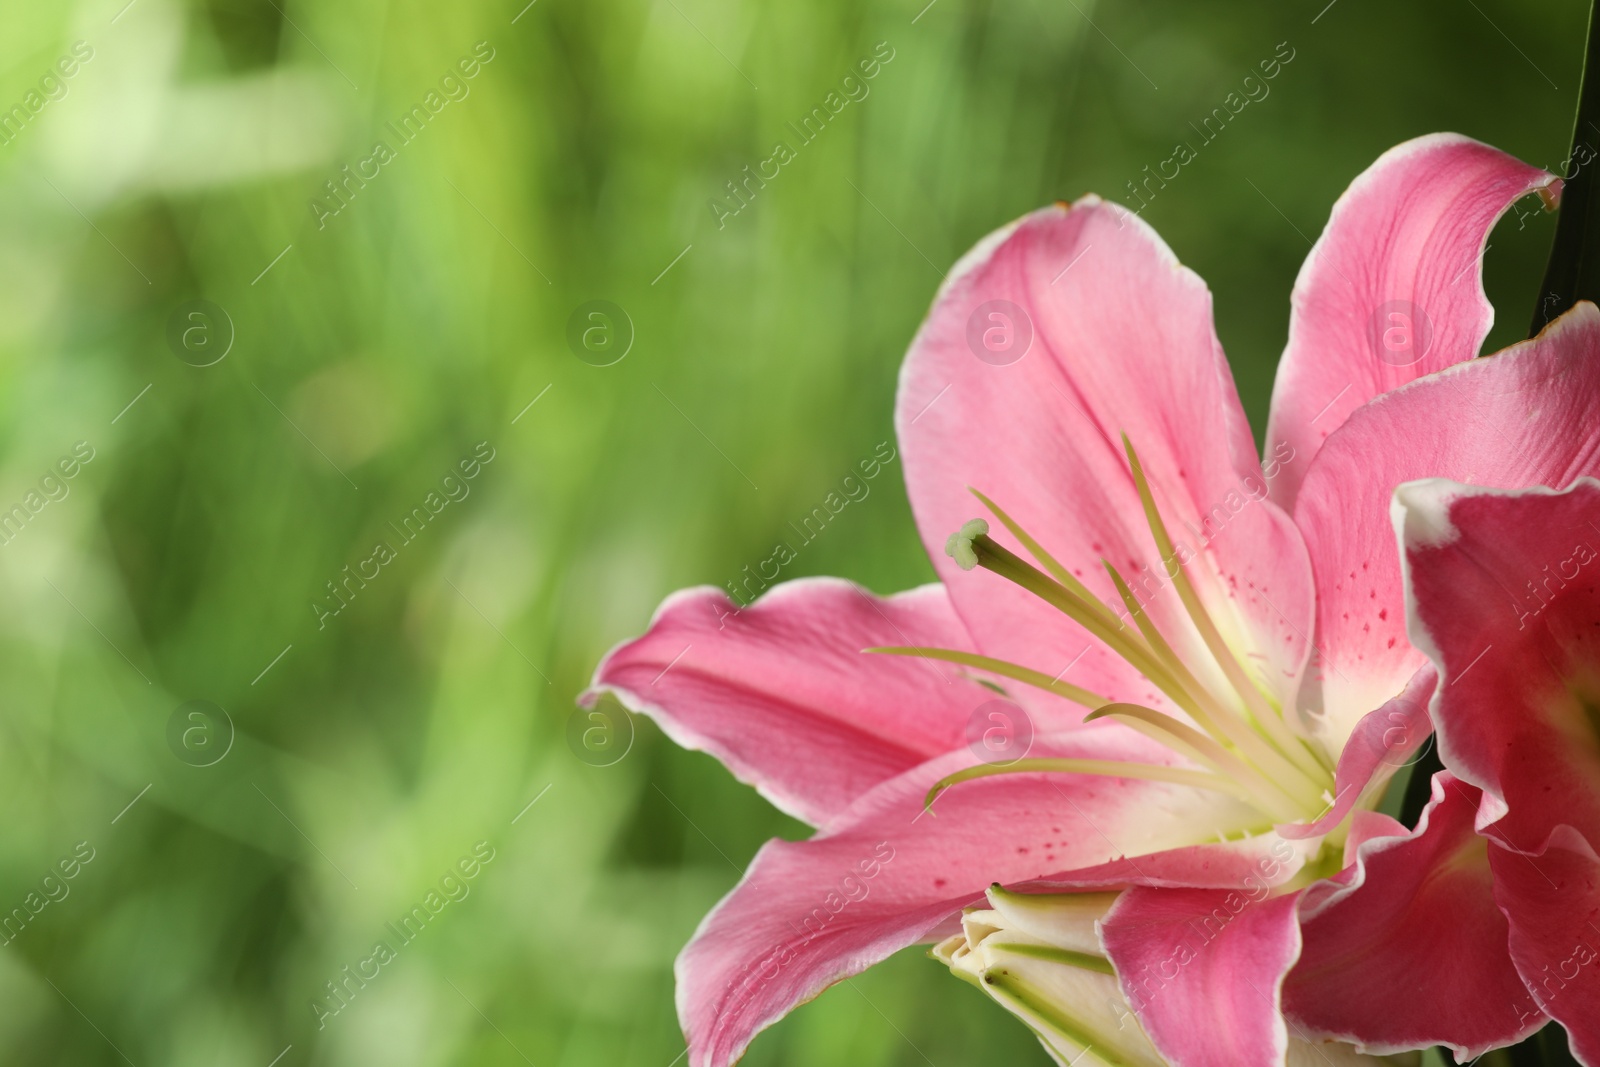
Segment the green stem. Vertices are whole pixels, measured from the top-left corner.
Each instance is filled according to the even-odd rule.
[[[1600,188],[1595,170],[1600,169],[1600,68],[1600,29],[1591,6],[1585,56],[1569,160],[1563,184],[1557,229],[1531,328],[1530,337],[1581,299],[1600,303]]]

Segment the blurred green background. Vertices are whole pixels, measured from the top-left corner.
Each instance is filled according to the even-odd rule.
[[[573,702],[598,658],[678,586],[731,581],[890,433],[895,372],[944,270],[980,236],[1040,204],[1094,190],[1116,199],[1284,41],[1295,58],[1145,212],[1216,293],[1219,330],[1259,430],[1299,264],[1343,186],[1390,144],[1431,130],[1456,129],[1553,168],[1565,157],[1586,12],[1577,2],[1099,2],[1088,0],[536,0],[339,0],[63,0],[0,12],[0,108],[22,107],[0,150],[0,515],[24,509],[1,539],[0,909],[24,909],[0,955],[0,1063],[171,1066],[418,1064],[669,1067],[683,1051],[672,1004],[671,958],[765,838],[805,834],[704,756],[677,751],[644,719],[623,759],[593,767],[568,744]],[[749,1064],[1044,1064],[1024,1030],[915,950],[824,996],[757,1040]],[[885,593],[929,579],[895,464],[787,572],[842,574]],[[425,929],[324,1024],[311,1004],[473,849],[492,855]],[[1553,226],[1543,218],[1500,226],[1488,258],[1498,343],[1523,335]],[[632,345],[614,366],[579,359],[567,341],[569,317],[592,299],[623,308]],[[787,131],[883,41],[894,57],[810,145]],[[732,218],[709,205],[781,138],[798,154]],[[437,111],[409,144],[389,129],[433,92]],[[427,527],[406,544],[389,527],[421,507]],[[82,442],[93,458],[62,480],[56,464]],[[83,841],[93,858],[63,880],[58,863]],[[377,576],[332,599],[347,566]],[[444,480],[477,450],[476,478]],[[226,710],[188,718],[196,699]]]

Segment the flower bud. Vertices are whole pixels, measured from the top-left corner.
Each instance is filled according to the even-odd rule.
[[[1021,1019],[1033,1031],[1058,1063],[1081,1067],[1164,1067],[1165,1061],[1152,1046],[1120,990],[1112,968],[1101,949],[1094,925],[1114,901],[1116,893],[1034,894],[1014,893],[995,886],[988,891],[989,908],[969,908],[963,916],[963,932],[937,945],[930,953]]]
[[[1101,947],[1096,925],[1116,899],[1117,893],[1028,894],[1009,891],[995,885],[987,893],[989,908],[970,907],[963,915],[962,932],[934,946],[929,955],[950,967],[954,974],[976,986],[1031,1028],[1056,1062],[1067,1067],[1165,1067],[1167,1063],[1148,1038],[1120,988],[1112,966]],[[1380,1058],[1359,1053],[1350,1045],[1337,1042],[1310,1043],[1289,1032],[1286,1067],[1368,1067],[1416,1065],[1417,1053]]]

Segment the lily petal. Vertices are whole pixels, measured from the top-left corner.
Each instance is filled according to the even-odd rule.
[[[1548,1021],[1528,993],[1507,949],[1508,923],[1495,903],[1487,842],[1473,830],[1480,792],[1444,771],[1434,776],[1432,798],[1414,831],[1367,839],[1355,850],[1353,875],[1343,886],[1321,881],[1301,896],[1302,953],[1284,986],[1285,1014],[1309,1033],[1353,1043],[1370,1053],[1384,1054],[1441,1044],[1451,1046],[1459,1063],[1526,1037]]]
[[[1359,847],[1367,841],[1375,838],[1404,836],[1410,834],[1411,830],[1394,818],[1379,812],[1369,811],[1357,811],[1352,815],[1350,828],[1347,835],[1343,859],[1344,869],[1330,880],[1345,885],[1358,874],[1355,865]]]
[[[1356,413],[1325,443],[1298,497],[1295,516],[1306,541],[1317,577],[1317,642],[1323,652],[1320,714],[1312,726],[1332,750],[1339,751],[1361,718],[1393,697],[1425,662],[1405,631],[1403,586],[1389,503],[1395,487],[1409,480],[1439,476],[1490,486],[1565,485],[1580,475],[1600,473],[1600,371],[1600,310],[1584,301],[1548,326],[1539,336],[1487,358],[1471,360],[1378,397]],[[1457,769],[1462,777],[1482,787],[1483,781]],[[1517,578],[1519,589],[1532,576]]]
[[[1494,318],[1482,286],[1481,262],[1487,236],[1497,220],[1518,198],[1556,183],[1556,177],[1486,145],[1455,134],[1436,134],[1411,140],[1387,151],[1355,180],[1335,205],[1324,231],[1306,259],[1294,286],[1288,343],[1279,366],[1267,434],[1267,453],[1293,456],[1272,486],[1274,501],[1291,508],[1311,462],[1324,440],[1369,399],[1424,375],[1476,356]]]
[[[1122,442],[1124,432],[1139,455],[1165,520],[1200,593],[1232,649],[1261,656],[1247,667],[1286,704],[1306,656],[1312,598],[1308,565],[1297,533],[1284,513],[1268,501],[1265,477],[1212,322],[1210,293],[1145,223],[1119,207],[1089,197],[1034,213],[986,239],[954,268],[910,350],[902,372],[896,415],[911,502],[925,545],[982,651],[1053,674],[1067,667],[1066,681],[1095,678],[1108,699],[1168,708],[1147,682],[1054,609],[987,574],[964,573],[943,552],[948,535],[981,511],[967,487],[983,492],[1119,615],[1123,603],[1100,561],[1116,566],[1187,664],[1211,664],[1200,638],[1182,611],[1146,520]],[[1022,552],[1008,532],[996,529],[995,539]]]
[[[1259,867],[1264,846],[1294,852],[1275,836],[1195,848],[1192,844],[1219,831],[1237,834],[1261,819],[1254,810],[1223,794],[1169,783],[1078,775],[1025,773],[976,780],[947,791],[926,814],[923,800],[931,784],[973,762],[963,749],[878,786],[808,842],[772,841],[761,849],[741,883],[709,914],[677,962],[678,1011],[690,1044],[690,1067],[727,1067],[757,1033],[827,986],[941,930],[995,881],[1012,886],[1119,886],[1139,877],[1158,884],[1238,884],[1244,873]],[[1035,742],[1040,755],[1160,762],[1176,759],[1160,746],[1109,722]],[[1282,867],[1287,876],[1298,868],[1297,858]]]
[[[1288,1032],[1280,1013],[1280,983],[1300,953],[1300,933],[1296,918],[1297,893],[1261,899],[1266,891],[1241,888],[1161,890],[1134,887],[1123,893],[1100,925],[1101,938],[1127,997],[1153,1043],[1175,1067],[1279,1067],[1288,1049]]]
[[[1337,768],[1334,799],[1325,813],[1311,823],[1278,827],[1281,835],[1293,839],[1325,835],[1338,826],[1362,799],[1379,793],[1398,770],[1405,766],[1429,738],[1432,728],[1426,707],[1436,685],[1437,675],[1431,666],[1422,666],[1399,695],[1362,718],[1341,752]]]
[[[962,920],[963,933],[949,938],[929,953],[1026,1022],[1060,1067],[1168,1067],[1148,1039],[1124,996],[1112,967],[1104,957],[1095,927],[1115,898],[1114,894],[1016,894],[995,888],[988,893],[992,910],[968,909]],[[1291,1033],[1287,1050],[1286,1067],[1370,1067],[1393,1062],[1362,1055],[1348,1044],[1302,1040]]]
[[[1482,831],[1518,852],[1538,850],[1559,825],[1569,825],[1592,846],[1600,845],[1600,633],[1600,482],[1584,477],[1565,490],[1489,491],[1436,479],[1403,485],[1395,496],[1396,521],[1406,553],[1413,639],[1438,663],[1442,682],[1434,701],[1441,757],[1448,768],[1487,792]]]
[[[1588,846],[1568,840],[1577,847],[1550,845],[1534,856],[1520,854],[1497,844],[1490,845],[1489,858],[1494,874],[1495,899],[1510,921],[1510,953],[1538,1005],[1566,1028],[1571,1049],[1581,1064],[1600,1065],[1600,1016],[1595,1007],[1600,1001],[1600,861]]]
[[[1526,984],[1543,1009],[1567,1027],[1573,1047],[1584,1062],[1600,1062],[1600,888],[1600,591],[1600,483],[1586,476],[1564,490],[1489,491],[1437,480],[1408,484],[1396,493],[1395,516],[1406,554],[1413,640],[1438,663],[1442,681],[1434,710],[1442,758],[1448,767],[1485,789],[1480,831],[1497,844],[1490,851],[1497,901],[1510,921],[1510,951]]]
[[[602,692],[612,691],[629,707],[647,714],[681,747],[710,752],[781,809],[818,826],[873,787],[938,755],[961,747],[971,713],[997,696],[951,665],[921,658],[863,654],[868,646],[915,645],[970,649],[971,641],[941,586],[932,585],[887,598],[875,597],[854,584],[836,579],[806,579],[782,584],[741,610],[718,589],[683,590],[662,604],[645,635],[616,647],[598,666],[592,687],[580,700],[591,706]]]

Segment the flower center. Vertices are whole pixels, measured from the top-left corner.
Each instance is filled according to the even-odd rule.
[[[1211,663],[1187,663],[1153,620],[1110,561],[1101,561],[1137,629],[1133,631],[1008,515],[980,492],[973,492],[1040,565],[1030,563],[988,537],[989,523],[979,518],[966,523],[947,542],[946,551],[964,571],[980,567],[1021,586],[1072,619],[1141,674],[1188,716],[1188,721],[1143,705],[1115,702],[1037,671],[990,657],[939,649],[885,648],[871,651],[932,656],[993,673],[1054,693],[1093,709],[1086,719],[1115,718],[1203,768],[1199,770],[1113,761],[1029,758],[1005,766],[979,765],[937,783],[928,798],[959,782],[1000,773],[1055,771],[1171,781],[1225,792],[1244,800],[1275,822],[1299,822],[1315,818],[1331,803],[1332,771],[1324,754],[1288,729],[1281,704],[1253,682],[1206,609],[1167,530],[1134,449],[1124,435],[1124,444],[1149,528],[1175,590],[1205,649],[1190,654]],[[1206,685],[1200,675],[1225,679],[1223,686]]]

